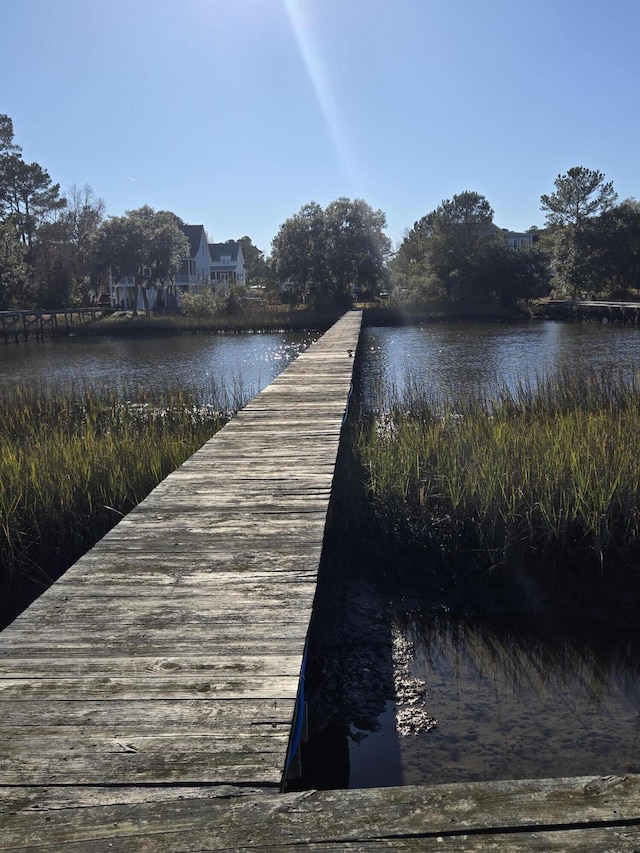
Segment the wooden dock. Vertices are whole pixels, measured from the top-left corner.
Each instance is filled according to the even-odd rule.
[[[282,793],[300,734],[295,712],[341,428],[347,404],[362,315],[352,311],[302,355],[232,421],[162,484],[0,635],[0,851],[105,853],[109,851],[369,850],[519,851],[640,850],[640,781],[639,777],[520,781],[346,791]]]
[[[551,299],[541,303],[542,315],[547,319],[562,319],[576,321],[596,321],[596,322],[638,326],[640,322],[640,302],[609,301],[603,300],[589,300]]]
[[[13,311],[0,311],[0,338],[4,343],[15,342],[32,339],[41,340],[48,336],[52,338],[62,335],[68,335],[78,326],[89,322],[93,322],[106,314],[112,314],[115,309],[107,306],[94,306],[77,308],[53,310],[40,309]]]

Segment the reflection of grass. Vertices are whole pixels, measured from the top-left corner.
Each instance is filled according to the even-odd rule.
[[[397,617],[399,630],[413,643],[418,670],[422,678],[427,677],[426,671],[441,668],[446,660],[452,668],[454,676],[467,677],[469,668],[501,689],[517,694],[525,690],[539,696],[551,691],[558,694],[566,694],[570,683],[572,700],[596,703],[620,691],[636,704],[640,699],[640,670],[637,636],[621,637],[618,631],[613,639],[599,633],[588,633],[574,624],[556,622],[518,624],[471,620],[430,612],[425,614],[413,613]]]
[[[225,422],[224,404],[203,407],[199,400],[212,397],[211,388],[199,395],[170,387],[152,394],[131,388],[123,397],[110,390],[61,388],[45,393],[37,387],[20,386],[2,392],[0,407],[0,582],[5,594],[20,574],[44,587],[99,538],[151,490],[154,486],[205,442]]]
[[[448,556],[454,554],[502,576],[526,566],[531,574],[555,579],[574,587],[604,581],[610,588],[618,584],[624,589],[636,582],[640,543],[640,384],[612,375],[577,374],[521,387],[514,392],[503,389],[491,396],[463,395],[437,406],[425,392],[414,385],[401,394],[393,394],[385,415],[370,415],[363,420],[357,439],[371,501],[389,528],[429,543]]]

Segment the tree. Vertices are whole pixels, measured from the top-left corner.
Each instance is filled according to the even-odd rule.
[[[30,283],[21,288],[22,298],[31,302],[41,303],[45,297],[46,280],[51,278],[52,271],[45,263],[45,254],[40,249],[40,235],[46,227],[52,225],[67,202],[60,194],[60,186],[53,183],[47,171],[37,163],[25,163],[22,157],[21,148],[13,141],[13,122],[3,113],[0,117],[0,221],[4,222],[3,241],[7,250],[7,227],[12,228],[23,247],[21,263],[27,262],[26,273]],[[23,270],[21,266],[18,278],[24,284]]]
[[[546,221],[551,229],[552,263],[556,273],[556,290],[568,292],[574,300],[580,292],[590,288],[595,273],[586,248],[590,239],[587,232],[592,230],[593,220],[609,211],[614,206],[617,196],[611,182],[606,182],[603,173],[577,165],[563,175],[558,175],[554,183],[556,189],[551,195],[541,195],[541,209],[546,212]]]
[[[9,155],[15,155],[19,154],[21,150],[19,146],[14,143],[14,134],[13,123],[10,117],[5,114],[0,114],[0,158]]]
[[[406,272],[419,273],[425,279],[431,282],[431,287],[440,289],[449,301],[454,301],[469,297],[473,293],[476,270],[475,258],[478,251],[488,243],[495,243],[498,239],[498,230],[493,224],[493,211],[487,199],[476,192],[466,191],[442,202],[440,206],[416,222],[401,244],[396,261],[396,270]]]
[[[584,285],[591,291],[601,293],[611,297],[628,298],[631,293],[640,287],[640,203],[631,198],[589,220],[580,231],[576,245],[586,270]]]
[[[89,301],[100,290],[100,284],[92,267],[92,238],[104,218],[105,201],[95,197],[90,186],[86,185],[81,189],[73,184],[67,196],[67,205],[52,220],[40,226],[37,245],[33,254],[33,265],[44,287],[43,293],[44,303],[53,307],[65,307],[78,302]]]
[[[60,184],[53,184],[47,171],[36,163],[25,163],[19,155],[9,154],[2,158],[2,175],[0,175],[0,193],[5,214],[11,216],[17,227],[20,238],[27,247],[32,247],[38,228],[50,218],[53,214],[66,206],[66,199],[60,196]]]
[[[125,276],[133,276],[135,285],[133,314],[137,313],[138,293],[142,293],[145,314],[150,314],[148,294],[151,287],[162,293],[168,281],[170,287],[181,259],[189,256],[189,243],[181,227],[182,221],[173,213],[166,211],[156,212],[147,205],[118,217],[109,217],[97,230],[94,242],[93,253],[96,269],[109,270],[117,283]]]
[[[263,251],[254,245],[250,237],[245,235],[237,241],[241,245],[244,261],[246,284],[263,284],[267,276],[267,263]]]
[[[15,225],[8,219],[0,223],[0,310],[9,310],[29,307],[32,299],[31,282],[24,258],[25,254],[25,248],[16,235]]]
[[[373,287],[382,279],[386,259],[390,249],[390,241],[383,232],[387,219],[382,211],[374,211],[366,202],[342,197],[333,202],[324,210],[315,202],[304,205],[299,212],[285,221],[273,241],[271,262],[278,280],[287,284],[290,292],[300,299],[318,306],[345,305],[351,298],[352,287]]]
[[[386,215],[380,210],[373,210],[364,200],[341,197],[328,205],[324,212],[328,275],[331,283],[333,302],[346,305],[351,301],[353,288],[360,290],[375,288],[376,283],[382,280],[385,265],[390,253],[391,242],[384,232],[386,225]]]
[[[556,190],[550,195],[541,195],[541,209],[546,212],[546,221],[550,227],[578,226],[587,218],[601,214],[613,207],[617,198],[612,182],[605,183],[605,176],[601,172],[580,166],[569,169],[565,175],[558,175],[554,183]]]
[[[511,307],[518,299],[534,296],[545,290],[548,280],[546,259],[538,248],[527,251],[518,251],[507,248],[502,233],[493,223],[493,210],[485,197],[474,191],[466,191],[442,202],[440,206],[416,222],[404,239],[392,264],[393,271],[397,281],[399,276],[418,296],[443,297],[451,303],[492,302]]]

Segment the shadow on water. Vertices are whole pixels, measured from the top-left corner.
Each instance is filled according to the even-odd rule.
[[[355,754],[367,752],[369,733],[381,730],[381,716],[393,712],[394,687],[393,646],[388,602],[376,572],[344,543],[340,546],[330,534],[325,543],[309,637],[309,653],[305,683],[309,720],[309,740],[301,747],[303,778],[289,785],[290,789],[336,789],[354,786],[353,767]],[[391,736],[378,739],[375,761],[371,765],[368,784],[396,784],[382,780],[396,776],[399,769],[398,741],[392,725]],[[374,767],[381,771],[374,776]]]
[[[459,577],[441,576],[422,557],[366,534],[355,544],[346,521],[325,548],[311,632],[307,683],[311,736],[303,751],[303,788],[361,787],[640,773],[640,631],[620,631],[615,625],[583,622],[535,611],[542,602],[521,600],[516,591],[471,587],[464,572]],[[514,350],[513,329],[480,329],[490,340],[492,358],[483,350],[475,360],[459,350],[466,328],[445,327],[425,330],[391,330],[384,341],[379,330],[367,330],[364,340],[370,374],[388,377],[395,346],[405,359],[413,338],[422,348],[411,357],[411,369],[423,368],[425,383],[450,387],[453,366],[468,373],[471,365],[480,364],[479,383],[505,373]],[[546,369],[562,365],[564,354],[560,327],[546,325],[527,328],[519,364],[513,365],[514,377],[525,359]],[[640,359],[640,337],[582,327],[569,330],[574,361],[603,346],[596,363],[608,364],[615,354],[612,345],[633,345]],[[340,509],[348,515],[354,491]],[[374,404],[374,393],[364,394],[365,403]],[[432,351],[424,354],[425,337]]]

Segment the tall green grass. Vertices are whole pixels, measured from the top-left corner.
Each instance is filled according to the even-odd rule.
[[[398,537],[426,545],[446,563],[454,557],[503,578],[526,569],[531,576],[556,581],[568,588],[593,588],[593,583],[640,594],[640,382],[629,375],[579,373],[522,384],[514,390],[500,388],[485,394],[464,393],[444,401],[435,401],[413,382],[401,393],[391,391],[384,406],[362,418],[355,441],[366,480],[366,490],[379,520]]]
[[[102,536],[168,474],[200,447],[228,419],[228,405],[238,407],[239,401],[226,402],[210,388],[194,393],[171,387],[152,393],[133,387],[119,393],[109,388],[47,388],[19,385],[0,393],[0,585],[6,610],[14,589],[25,587],[25,577],[31,587],[44,588]],[[203,405],[202,399],[216,402]]]

